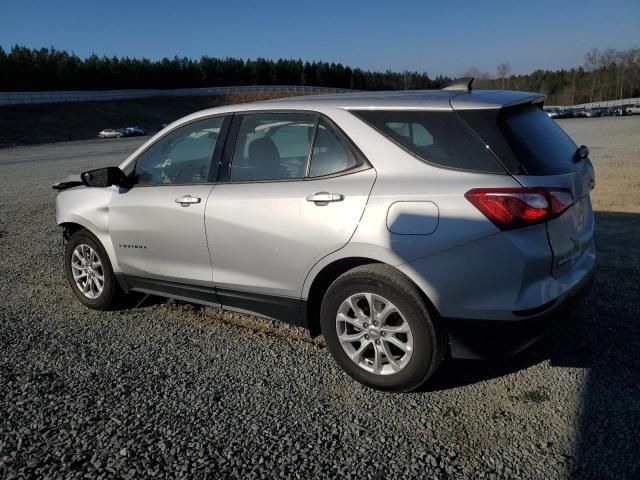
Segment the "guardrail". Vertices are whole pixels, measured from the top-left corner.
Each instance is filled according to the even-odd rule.
[[[639,96],[634,98],[629,98],[613,100],[586,103],[572,106],[575,108],[596,108],[607,107],[628,106],[632,106],[640,104],[640,100]]]
[[[352,90],[326,87],[272,85],[274,86],[245,86],[213,87],[182,89],[156,89],[89,91],[57,91],[35,92],[0,92],[0,106],[5,105],[37,104],[71,102],[104,101],[160,97],[193,96],[201,96],[240,93],[254,93],[258,92],[273,93],[281,92],[293,94],[310,93],[345,93]]]

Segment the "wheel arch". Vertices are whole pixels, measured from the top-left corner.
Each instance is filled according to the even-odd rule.
[[[308,291],[306,305],[306,317],[308,330],[312,338],[319,336],[321,334],[320,317],[320,308],[324,295],[331,284],[341,275],[353,268],[363,265],[377,263],[381,263],[380,261],[372,258],[362,257],[347,257],[345,258],[340,258],[324,266],[313,278]]]
[[[114,272],[118,272],[119,269],[112,242],[108,234],[101,233],[99,228],[95,225],[87,221],[83,218],[74,217],[60,218],[58,224],[58,225],[63,228],[63,237],[65,242],[75,233],[81,230],[86,230],[94,236],[98,240],[105,250],[108,256]]]
[[[314,338],[322,334],[322,330],[320,324],[320,308],[325,294],[331,284],[340,276],[353,268],[370,264],[383,264],[395,270],[405,277],[414,285],[424,301],[430,313],[436,317],[440,317],[433,303],[427,294],[414,279],[396,267],[379,259],[368,257],[360,257],[354,256],[340,258],[327,264],[315,275],[310,283],[305,308],[306,323],[311,337]]]
[[[72,235],[78,231],[82,230],[86,230],[90,232],[95,236],[95,232],[91,232],[91,230],[80,224],[75,222],[63,222],[58,225],[63,228],[63,238],[66,243]]]

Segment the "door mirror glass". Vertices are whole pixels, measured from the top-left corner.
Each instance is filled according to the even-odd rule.
[[[86,186],[91,187],[108,187],[113,185],[122,186],[127,186],[127,178],[124,172],[119,167],[107,167],[88,171],[81,174],[82,183]]]

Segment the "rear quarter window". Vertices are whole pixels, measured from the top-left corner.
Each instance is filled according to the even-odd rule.
[[[391,140],[423,161],[434,165],[453,169],[485,173],[506,174],[505,170],[496,159],[474,135],[471,130],[454,112],[426,111],[417,111],[366,110],[351,112],[376,129]]]
[[[460,115],[478,135],[496,154],[509,171],[514,174],[539,176],[565,174],[575,171],[576,165],[573,161],[577,148],[575,143],[554,120],[548,117],[542,108],[536,105],[529,104],[497,110],[477,110],[459,111]]]

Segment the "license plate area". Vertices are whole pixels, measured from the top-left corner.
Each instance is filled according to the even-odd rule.
[[[547,229],[549,240],[553,255],[552,276],[557,277],[570,270],[577,263],[588,246],[592,236],[591,206],[588,194],[577,202],[561,216],[547,223]]]
[[[574,216],[575,214],[576,231],[579,232],[583,230],[585,226],[586,221],[587,201],[588,197],[584,197],[576,203],[574,207],[575,211]]]

